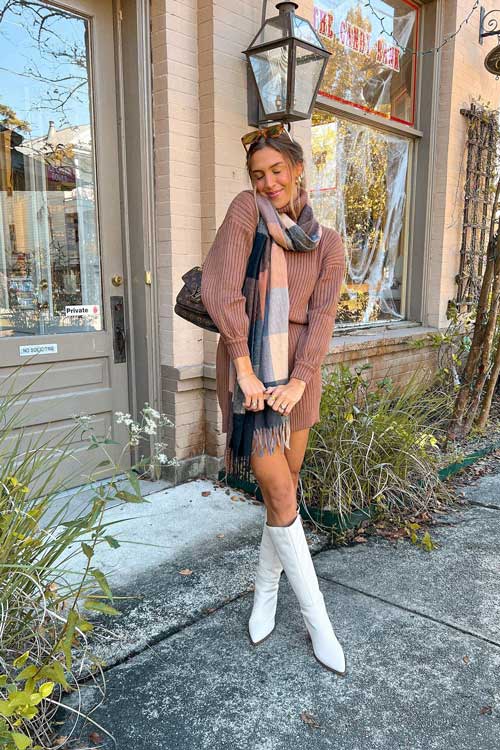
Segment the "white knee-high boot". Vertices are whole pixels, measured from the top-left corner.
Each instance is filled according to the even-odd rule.
[[[269,534],[269,528],[267,524],[267,508],[266,511],[259,555],[259,561],[256,575],[253,607],[248,626],[251,642],[256,645],[266,639],[274,631],[278,591],[280,578],[283,567]]]
[[[300,513],[290,526],[268,526],[268,530],[287,577],[299,602],[301,612],[311,639],[316,659],[325,667],[342,676],[346,672],[345,658],[342,647],[335,634],[327,612],[303,529]]]

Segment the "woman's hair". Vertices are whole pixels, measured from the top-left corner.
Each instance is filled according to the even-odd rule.
[[[288,166],[291,178],[293,179],[293,168],[298,164],[304,164],[304,158],[303,149],[301,145],[286,134],[284,133],[276,137],[267,137],[262,136],[249,147],[246,158],[246,166],[251,180],[250,162],[253,155],[258,151],[267,147],[271,147],[280,153],[283,157],[285,162]],[[289,206],[290,210],[295,217],[295,208],[293,205],[293,200],[291,200]],[[301,186],[305,188],[305,175],[303,170],[302,177]]]

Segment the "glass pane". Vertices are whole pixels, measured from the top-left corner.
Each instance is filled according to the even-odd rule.
[[[324,62],[324,58],[297,45],[296,54],[295,89],[294,105],[294,109],[304,113],[308,112],[312,102],[312,98],[315,92]]]
[[[295,16],[294,15],[293,33],[296,38],[314,45],[317,46],[321,43],[309,22],[305,19]]]
[[[13,3],[0,1],[0,22],[2,81],[0,93],[0,336],[38,335],[102,329],[102,306],[99,249],[97,227],[88,43],[88,22],[44,3]]]
[[[250,60],[260,93],[265,115],[286,110],[287,100],[288,44],[287,46],[274,48],[251,56]]]
[[[346,249],[348,268],[347,282],[340,299],[337,319],[339,323],[365,323],[383,320],[402,319],[403,247],[403,227],[410,140],[337,118],[328,113],[315,111],[312,120],[312,144],[311,203],[320,222],[337,230],[342,236]]]
[[[314,15],[314,26],[326,48],[332,53],[325,72],[320,93],[330,98],[351,104],[364,110],[410,125],[414,124],[414,113],[416,58],[412,51],[417,49],[418,9],[410,0],[375,0],[371,3],[375,12],[366,4],[357,0],[315,0]]]
[[[257,35],[253,40],[250,46],[255,46],[276,41],[288,36],[287,24],[285,22],[286,19],[282,16],[276,16],[267,20],[264,25],[259,31]]]

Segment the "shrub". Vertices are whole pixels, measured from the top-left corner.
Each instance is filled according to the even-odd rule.
[[[85,610],[95,610],[112,615],[119,614],[105,574],[92,564],[96,546],[103,543],[116,548],[120,543],[111,533],[103,514],[110,503],[147,503],[142,496],[136,470],[164,463],[176,463],[162,453],[164,445],[157,443],[154,456],[123,472],[119,460],[113,459],[108,447],[119,444],[108,436],[97,436],[92,429],[92,417],[80,416],[59,440],[49,440],[46,431],[31,439],[19,425],[32,382],[19,392],[13,378],[10,388],[0,403],[0,746],[10,750],[52,747],[52,721],[65,691],[78,690],[78,683],[85,679],[102,679],[101,665],[92,655],[88,646],[88,637],[94,626],[84,616]],[[57,471],[69,457],[76,437],[88,443],[88,449],[101,451],[103,459],[88,480],[92,495],[86,511],[67,521],[72,496],[62,503],[56,494],[64,487]],[[139,424],[127,414],[117,414],[117,422],[127,425],[129,435],[119,457],[142,438],[156,433],[157,427],[171,422],[146,404]],[[71,570],[71,560],[82,550],[87,563],[82,574]],[[112,476],[108,482],[97,481],[104,471]]]
[[[320,408],[320,421],[311,431],[301,473],[301,495],[307,504],[338,513],[342,524],[354,510],[365,511],[367,515],[375,509],[388,514],[405,509],[414,512],[426,509],[435,501],[450,496],[437,475],[441,457],[439,442],[444,433],[446,420],[450,413],[452,398],[447,392],[436,388],[430,378],[415,374],[406,385],[398,386],[388,377],[373,385],[364,375],[369,366],[358,367],[352,372],[343,364],[323,378],[323,390]]]

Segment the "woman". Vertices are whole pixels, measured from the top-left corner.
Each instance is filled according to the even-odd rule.
[[[328,616],[307,545],[296,500],[298,479],[311,426],[318,422],[321,393],[321,365],[332,334],[339,294],[345,271],[344,249],[338,232],[318,225],[303,186],[304,161],[302,148],[280,124],[249,133],[241,139],[247,151],[246,164],[253,188],[239,193],[232,202],[205,261],[202,276],[201,300],[220,331],[216,360],[217,394],[223,417],[223,430],[227,433],[226,466],[228,473],[249,478],[250,467],[258,482],[267,508],[262,537],[249,632],[253,645],[263,642],[274,630],[279,581],[283,568],[297,597],[317,661],[338,674],[345,674],[345,658]]]

